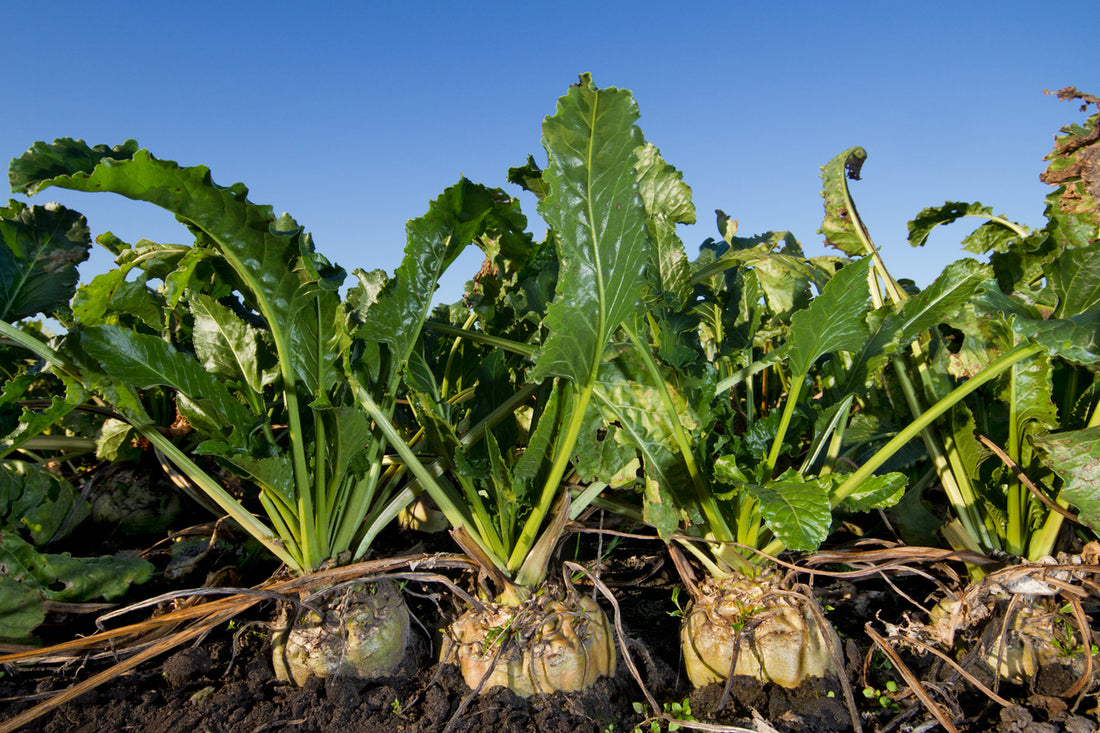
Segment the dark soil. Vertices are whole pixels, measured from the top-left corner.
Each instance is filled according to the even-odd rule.
[[[538,731],[570,733],[667,730],[668,720],[655,723],[644,692],[620,656],[617,675],[582,693],[538,695],[526,700],[498,687],[473,697],[455,666],[435,663],[427,628],[435,634],[455,608],[443,586],[410,583],[406,589],[421,626],[422,655],[405,676],[369,681],[355,678],[313,679],[300,688],[274,680],[266,622],[273,617],[274,605],[266,602],[203,639],[83,695],[25,726],[20,730],[71,733],[79,731],[206,731],[213,733],[404,731]],[[814,680],[793,691],[741,677],[694,691],[680,671],[676,609],[671,590],[680,583],[660,543],[628,540],[605,557],[600,576],[615,593],[629,651],[650,694],[669,717],[735,726],[754,731],[820,733],[854,730],[839,679]],[[893,589],[880,580],[821,583],[816,591],[845,644],[843,678],[849,682],[863,731],[942,731],[882,654],[866,655],[872,645],[862,625],[900,622],[907,608]],[[1058,696],[1075,681],[1049,671],[1030,689],[1001,685],[999,692],[1019,706],[1004,709],[932,659],[903,655],[915,675],[931,688],[961,731],[1096,733],[1096,698],[1089,694],[1079,701]],[[65,665],[5,666],[0,673],[0,718],[7,719],[111,665],[112,659],[79,660]],[[583,560],[601,554],[589,538],[569,545],[569,556]],[[916,599],[928,590],[919,579],[895,578]],[[388,541],[408,548],[413,540],[395,531]],[[215,570],[220,560],[206,557],[196,572]],[[51,636],[73,635],[72,625],[56,627]]]

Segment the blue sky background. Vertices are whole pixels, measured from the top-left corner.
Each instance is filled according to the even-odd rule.
[[[949,200],[979,201],[1029,226],[1040,226],[1047,187],[1037,180],[1058,127],[1085,119],[1076,106],[1042,94],[1069,85],[1100,95],[1100,71],[1089,32],[1100,22],[1100,4],[1082,3],[1067,12],[1042,2],[697,2],[409,3],[192,2],[41,2],[7,3],[0,37],[7,100],[0,118],[0,157],[10,161],[36,141],[65,136],[114,145],[133,137],[158,157],[209,166],[217,183],[246,182],[252,200],[290,213],[313,234],[318,249],[345,267],[393,271],[401,260],[405,221],[425,213],[428,201],[462,176],[521,195],[505,177],[531,153],[542,163],[541,123],[580,72],[591,71],[598,86],[631,88],[641,107],[640,127],[693,188],[699,223],[680,232],[693,258],[701,241],[716,234],[713,211],[719,207],[740,221],[740,234],[789,229],[812,254],[822,254],[819,167],[845,148],[862,144],[870,153],[860,182],[852,183],[858,207],[894,274],[927,285],[945,264],[963,255],[957,244],[969,229],[958,225],[935,236],[924,250],[909,249],[904,225],[922,208]],[[59,201],[86,214],[93,234],[111,230],[124,239],[188,242],[185,230],[153,206],[107,196],[48,189],[34,202]],[[472,250],[444,280],[440,298],[454,301],[481,261]],[[85,269],[85,281],[110,263],[102,250]],[[533,198],[521,194],[526,213],[535,214]]]

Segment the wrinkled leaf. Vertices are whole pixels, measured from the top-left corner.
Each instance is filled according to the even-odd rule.
[[[1100,245],[1095,244],[1090,247],[1065,251],[1059,257],[1044,268],[1048,281],[1058,298],[1058,305],[1053,315],[1054,318],[1064,318],[1078,315],[1097,308],[1100,304]]]
[[[1095,531],[1100,531],[1100,426],[1079,430],[1045,435],[1034,438],[1033,443],[1043,454],[1043,463],[1065,481],[1059,497],[1078,508],[1080,520]]]
[[[832,518],[829,490],[831,483],[828,477],[803,477],[793,470],[788,470],[776,479],[762,485],[747,483],[746,488],[759,501],[760,511],[767,525],[783,543],[786,548],[797,551],[815,551],[828,535]]]
[[[635,124],[639,111],[629,91],[613,89],[598,90],[587,75],[558,102],[557,113],[544,122],[543,137],[550,164],[544,174],[551,193],[539,203],[539,213],[557,235],[560,269],[555,297],[544,321],[550,332],[537,359],[532,378],[538,380],[551,375],[567,377],[578,384],[590,384],[596,376],[606,343],[622,321],[639,308],[645,283],[643,273],[649,253],[645,230],[646,214],[635,186],[636,151],[644,140]]]
[[[248,190],[241,182],[225,188],[214,184],[206,166],[182,167],[174,162],[157,159],[132,140],[113,148],[102,146],[88,147],[83,141],[64,138],[49,144],[38,142],[10,165],[9,174],[14,190],[32,195],[51,185],[81,191],[105,191],[152,203],[175,214],[182,223],[203,233],[246,285],[246,297],[256,297],[254,305],[274,330],[290,322],[291,303],[301,284],[310,278],[306,268],[293,267],[301,258],[301,229],[285,218],[276,217],[271,207],[248,202]]]
[[[27,532],[32,542],[39,546],[62,538],[80,521],[88,515],[88,506],[86,501],[81,500],[80,493],[68,481],[51,473],[38,465],[21,461],[0,461],[0,529],[18,530]]]
[[[859,256],[867,253],[857,227],[861,225],[848,188],[847,179],[859,180],[862,166],[867,157],[866,150],[861,147],[853,147],[837,155],[822,167],[823,190],[821,195],[824,199],[825,216],[819,232],[825,236],[827,244],[840,250],[849,256]]]
[[[39,314],[51,314],[68,303],[74,292],[78,279],[77,265],[88,258],[91,242],[86,220],[81,214],[54,203],[29,207],[13,199],[6,207],[0,207],[0,319],[11,322]]]
[[[685,305],[691,293],[689,262],[682,243],[676,232],[676,224],[695,224],[695,210],[691,200],[691,188],[682,181],[682,174],[662,159],[657,148],[648,142],[638,150],[638,189],[648,214],[647,227],[654,244],[655,269],[650,273],[654,281],[654,291],[670,298],[673,308],[679,310]]]
[[[490,189],[463,179],[447,189],[430,204],[428,213],[406,225],[407,241],[404,258],[393,280],[379,291],[378,281],[364,274],[359,276],[360,284],[352,301],[353,310],[365,320],[356,335],[360,339],[387,343],[399,364],[407,359],[428,314],[439,277],[468,244],[510,222],[513,200],[498,189]]]
[[[261,393],[263,386],[262,371],[258,360],[259,334],[256,329],[224,306],[204,294],[196,293],[191,296],[189,303],[194,320],[192,337],[196,355],[207,372],[244,386],[256,393]]]

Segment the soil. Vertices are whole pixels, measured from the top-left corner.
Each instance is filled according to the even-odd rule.
[[[855,730],[840,677],[849,683],[861,729],[870,732],[942,730],[883,654],[867,654],[873,646],[862,625],[871,620],[879,630],[903,620],[907,606],[896,591],[880,579],[820,583],[815,591],[844,642],[844,665],[837,678],[813,680],[794,690],[741,678],[693,691],[679,669],[677,599],[672,590],[681,584],[660,542],[628,540],[607,554],[589,536],[568,544],[569,556],[581,560],[603,557],[599,575],[615,594],[628,650],[648,691],[667,714],[661,722],[653,717],[645,694],[621,657],[615,678],[604,678],[588,691],[521,698],[499,687],[474,697],[454,665],[436,663],[434,634],[457,608],[442,585],[410,582],[405,589],[420,626],[420,654],[395,678],[368,681],[356,678],[312,679],[301,688],[274,680],[267,624],[274,615],[274,603],[264,602],[207,636],[85,694],[19,729],[61,733],[104,731],[194,731],[215,733],[399,731],[445,733],[464,731],[603,733],[669,730],[669,722],[679,718],[687,730],[693,720],[763,732],[820,733]],[[1059,696],[1075,681],[1065,670],[1046,671],[1029,687],[1000,684],[998,692],[1015,706],[999,706],[931,656],[916,657],[899,649],[907,664],[951,716],[958,731],[1097,733],[1097,702],[1091,691],[1077,699]],[[112,664],[112,659],[83,659],[63,665],[6,665],[0,672],[0,718],[6,720]],[[918,577],[891,579],[912,598],[924,598],[932,583]],[[383,540],[407,548],[423,539],[395,531]],[[215,571],[227,559],[208,556],[193,571],[199,574]],[[46,631],[54,636],[73,635],[74,621]],[[138,589],[138,597],[149,597],[149,589]]]

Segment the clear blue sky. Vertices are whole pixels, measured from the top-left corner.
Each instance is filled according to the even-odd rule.
[[[36,141],[68,136],[112,145],[133,137],[159,157],[209,166],[217,183],[246,182],[253,200],[290,213],[313,234],[319,250],[345,267],[394,270],[401,259],[405,220],[424,214],[428,201],[461,175],[520,194],[506,182],[507,170],[533,154],[542,162],[541,122],[580,72],[592,72],[597,86],[633,89],[642,113],[639,125],[693,188],[700,224],[680,230],[692,257],[700,241],[715,234],[715,207],[740,220],[742,234],[789,228],[811,254],[821,254],[819,167],[848,146],[863,145],[870,153],[860,182],[852,184],[857,203],[893,274],[927,284],[944,264],[962,255],[956,243],[966,231],[956,226],[917,252],[905,244],[905,224],[919,209],[949,200],[980,201],[1029,226],[1041,225],[1046,186],[1037,180],[1058,127],[1084,118],[1073,105],[1041,93],[1070,85],[1100,95],[1100,73],[1089,31],[1100,25],[1100,3],[1059,10],[1045,2],[653,2],[439,3],[313,2],[49,2],[6,4],[0,34],[6,101],[0,120],[0,157],[9,161]],[[57,200],[86,214],[94,235],[109,229],[125,239],[187,242],[186,231],[148,204],[50,189],[34,201]],[[444,282],[441,298],[454,301],[481,258],[471,253]],[[89,266],[85,280],[108,263],[102,252]],[[523,195],[524,210],[534,216],[534,200]]]

